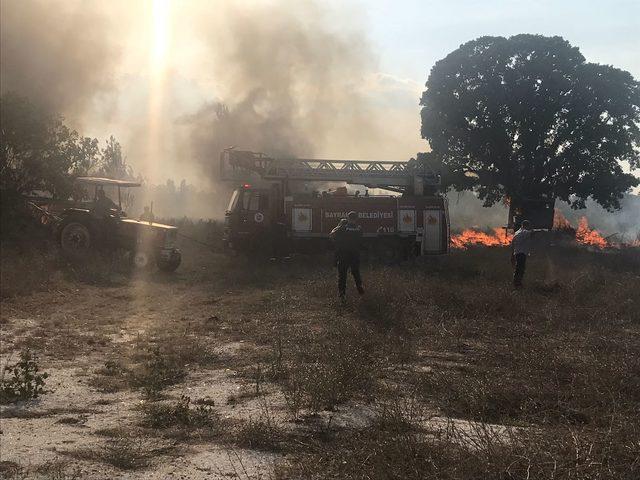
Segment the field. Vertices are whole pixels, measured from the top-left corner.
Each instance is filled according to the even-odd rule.
[[[19,366],[3,373],[0,477],[11,478],[52,478],[431,479],[634,479],[640,476],[640,258],[638,249],[603,252],[572,246],[554,246],[536,251],[530,260],[523,290],[514,292],[510,284],[511,268],[506,247],[472,249],[401,265],[363,264],[367,293],[360,299],[351,284],[346,304],[338,302],[331,256],[299,256],[286,263],[253,263],[241,258],[229,258],[185,240],[183,246],[185,262],[175,274],[133,273],[100,257],[80,268],[63,264],[42,245],[22,251],[10,245],[3,249],[1,343],[2,365]],[[33,388],[40,373],[48,374],[36,399],[20,400],[18,385]]]

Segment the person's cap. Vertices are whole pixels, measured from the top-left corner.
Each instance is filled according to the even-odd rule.
[[[353,211],[350,211],[347,216],[348,219],[353,220],[355,220],[359,217],[358,216],[357,212]]]

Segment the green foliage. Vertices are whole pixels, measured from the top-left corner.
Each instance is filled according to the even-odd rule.
[[[5,366],[2,378],[0,380],[0,403],[9,403],[36,398],[45,392],[44,386],[45,380],[48,376],[48,373],[39,373],[39,367],[36,359],[29,350],[23,350],[20,355],[20,360],[15,364]],[[3,377],[8,371],[12,377],[6,379]]]
[[[55,198],[67,198],[74,193],[73,177],[95,173],[122,178],[131,176],[131,170],[123,158],[120,146],[114,137],[110,137],[104,149],[100,149],[98,140],[94,138],[84,137],[64,124],[62,117],[13,93],[6,93],[0,99],[0,122],[2,126],[0,130],[0,192],[2,193],[3,205],[16,203],[21,196],[38,190],[50,192]]]
[[[488,207],[506,196],[512,198],[556,197],[571,203],[573,208],[583,208],[586,200],[590,196],[607,209],[619,208],[619,200],[628,189],[639,184],[640,180],[623,170],[620,161],[628,162],[632,168],[640,168],[640,85],[628,72],[605,65],[587,63],[579,50],[560,37],[547,37],[536,35],[519,35],[511,37],[482,37],[464,44],[433,67],[422,96],[422,137],[429,141],[434,160],[442,162],[445,183],[459,190],[475,188]]]

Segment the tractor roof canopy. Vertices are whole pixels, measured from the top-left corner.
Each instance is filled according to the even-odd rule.
[[[107,186],[130,187],[137,187],[142,186],[140,182],[113,179],[97,177],[78,177],[75,181],[84,185]]]

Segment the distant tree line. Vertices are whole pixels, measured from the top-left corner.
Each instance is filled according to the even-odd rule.
[[[74,178],[78,176],[98,176],[110,178],[136,180],[142,183],[141,188],[126,192],[123,198],[123,206],[131,216],[138,216],[145,205],[153,204],[154,214],[164,218],[206,218],[219,217],[224,214],[224,206],[216,192],[201,190],[183,180],[178,185],[171,179],[160,185],[150,185],[128,165],[118,141],[112,135],[104,142],[82,135],[65,124],[63,117],[13,93],[7,93],[0,97],[0,182],[1,208],[4,223],[14,217],[12,213],[21,205],[24,197],[33,194],[45,194],[57,199],[79,198],[82,192],[74,191]]]

